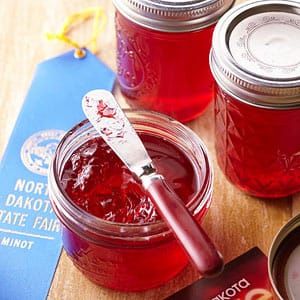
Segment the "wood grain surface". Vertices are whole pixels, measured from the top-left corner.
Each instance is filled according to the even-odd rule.
[[[56,31],[67,15],[90,6],[100,5],[104,7],[108,16],[108,24],[104,32],[99,39],[100,49],[98,56],[115,71],[115,54],[114,9],[111,0],[52,0],[47,1],[29,0],[0,0],[0,66],[1,70],[0,107],[0,155],[2,155],[27,92],[37,63],[43,60],[60,54],[70,48],[56,41],[50,42],[45,39],[43,35],[46,31]],[[208,147],[214,164],[215,175],[213,204],[205,220],[204,227],[218,246],[227,262],[254,246],[258,246],[266,253],[275,234],[282,225],[289,219],[300,211],[299,196],[276,200],[261,200],[246,195],[239,191],[226,180],[220,171],[215,161],[212,107],[210,107],[202,117],[188,124],[204,141]],[[75,269],[70,261],[63,252],[48,296],[50,300],[109,299],[113,300],[126,299],[138,300],[145,299],[162,299],[196,280],[198,276],[192,268],[188,267],[177,277],[162,287],[142,293],[120,293],[99,287],[91,283]],[[73,32],[76,39],[84,41],[90,33],[90,28],[88,24]],[[117,91],[119,101],[125,106],[125,103]],[[245,1],[236,1],[240,3]]]

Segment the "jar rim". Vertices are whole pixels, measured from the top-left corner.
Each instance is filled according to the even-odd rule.
[[[148,28],[165,32],[183,32],[199,30],[209,26],[217,22],[221,15],[223,15],[233,4],[236,0],[184,0],[176,1],[163,0],[159,1],[149,0],[113,0],[113,2],[118,11],[133,22]]]
[[[283,245],[288,242],[288,239],[289,235],[296,231],[299,231],[300,227],[300,214],[299,214],[289,220],[286,224],[282,226],[273,239],[272,243],[269,250],[268,257],[268,272],[271,283],[274,290],[279,299],[283,300],[283,298],[280,293],[277,286],[276,286],[274,270],[274,264],[280,248]]]
[[[71,152],[64,148],[66,142],[70,148],[74,146],[76,137],[73,136],[77,131],[82,129],[87,138],[91,138],[91,132],[98,135],[93,127],[88,120],[84,120],[72,128],[63,138],[58,146],[50,167],[48,178],[50,199],[55,212],[61,221],[65,222],[70,226],[83,234],[90,230],[94,235],[110,236],[110,238],[130,240],[144,240],[151,236],[168,235],[172,232],[162,220],[153,223],[135,224],[129,224],[107,221],[88,213],[73,202],[61,186],[60,181],[59,168],[63,168],[62,161],[59,161],[59,154],[65,155],[62,159],[66,160],[66,155],[72,153],[75,149]],[[200,212],[210,202],[212,191],[213,171],[206,147],[200,138],[190,129],[172,118],[156,112],[131,109],[123,109],[134,126],[138,117],[149,123],[149,119],[153,118],[153,123],[160,127],[159,121],[169,123],[167,130],[171,130],[171,126],[179,130],[177,131],[185,134],[185,138],[189,138],[189,142],[196,148],[190,152],[194,152],[194,156],[193,168],[197,167],[194,163],[198,164],[198,171],[201,171],[200,166],[200,162],[203,169],[204,178],[201,185],[193,197],[186,205],[192,214]],[[135,115],[135,121],[132,121],[133,117],[129,115]],[[195,203],[196,199],[200,199],[200,203]],[[202,158],[201,163],[196,154]],[[80,227],[77,220],[81,220]],[[69,139],[72,140],[71,144]]]
[[[300,77],[288,77],[288,72],[286,78],[275,78],[251,71],[244,67],[241,62],[235,59],[230,49],[229,41],[233,30],[243,21],[250,17],[262,15],[263,13],[270,12],[279,13],[292,12],[296,15],[300,15],[300,3],[294,0],[258,0],[256,1],[250,1],[237,6],[225,14],[218,23],[214,31],[210,61],[211,70],[217,82],[232,94],[243,101],[256,106],[278,109],[283,109],[299,107],[300,103],[299,97],[300,95]],[[256,26],[263,26],[257,23]]]

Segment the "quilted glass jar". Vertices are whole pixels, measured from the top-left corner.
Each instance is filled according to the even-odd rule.
[[[180,121],[185,122],[193,119],[204,111],[212,99],[212,92],[213,80],[209,66],[209,55],[213,30],[217,21],[224,12],[230,8],[234,0],[185,0],[175,1],[163,0],[159,1],[149,0],[114,0],[116,11],[117,55],[118,79],[121,90],[127,99],[128,103],[133,107],[148,109],[165,113]]]
[[[260,0],[239,6],[224,15],[216,27],[211,55],[211,68],[216,82],[215,87],[215,115],[216,149],[218,161],[221,168],[230,181],[244,191],[252,195],[269,198],[283,197],[300,191],[300,58],[300,1],[282,1]]]
[[[128,181],[129,174],[122,168],[118,168],[119,162],[107,156],[113,156],[109,150],[107,155],[103,154],[102,158],[96,157],[95,149],[104,146],[104,142],[91,124],[87,120],[82,122],[68,132],[62,140],[57,149],[52,162],[49,173],[49,194],[53,208],[61,223],[62,238],[64,249],[75,265],[87,278],[99,285],[112,289],[130,292],[146,290],[163,284],[173,278],[188,265],[188,257],[168,227],[162,220],[124,223],[99,217],[104,206],[110,202],[116,204],[115,200],[121,199],[117,205],[113,205],[110,212],[114,213],[119,208],[126,213],[127,209],[138,208],[134,199],[142,193],[138,186],[132,180]],[[160,145],[148,143],[149,147],[157,150],[155,159],[165,160],[165,165],[173,165],[176,160],[176,167],[172,172],[179,174],[174,180],[174,184],[178,187],[183,185],[183,175],[185,171],[185,166],[177,162],[184,157],[189,160],[189,187],[185,186],[186,206],[197,221],[201,222],[210,205],[212,197],[213,170],[209,160],[206,148],[198,136],[181,124],[167,117],[153,112],[139,111],[127,111],[127,116],[139,134],[150,137],[152,141],[160,141]],[[133,212],[143,219],[147,214],[151,214],[151,205],[141,199],[141,208]],[[79,207],[79,199],[82,195],[84,185],[89,185],[92,191],[89,197]],[[81,160],[85,161],[85,166],[74,181],[74,171],[80,170]],[[71,195],[67,186],[73,181],[78,187]],[[106,177],[112,172],[116,173],[109,177],[111,181],[102,182],[100,177]],[[172,154],[167,158],[162,158],[159,153],[165,153],[172,150]],[[186,191],[191,189],[193,184],[194,191],[189,197]],[[164,171],[167,177],[171,173],[165,167]],[[70,161],[73,161],[74,169],[70,169]],[[116,197],[119,190],[124,197]],[[103,202],[102,194],[109,197]],[[98,146],[95,148],[95,141],[96,137]],[[92,208],[87,210],[88,206]]]

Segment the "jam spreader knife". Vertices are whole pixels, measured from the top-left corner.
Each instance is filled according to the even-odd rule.
[[[201,274],[205,276],[210,276],[219,273],[223,267],[223,261],[221,256],[208,236],[198,224],[188,211],[183,202],[165,180],[163,176],[157,173],[152,161],[139,137],[112,94],[105,90],[94,90],[87,93],[82,100],[82,107],[85,114],[91,123],[99,133],[104,140],[141,183],[147,194],[154,204],[161,216],[175,235],[190,258],[190,260]]]

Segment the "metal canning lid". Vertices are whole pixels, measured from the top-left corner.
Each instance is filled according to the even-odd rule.
[[[242,101],[253,105],[281,109],[300,106],[300,0],[256,0],[236,7],[225,14],[217,24],[213,38],[211,57],[211,68],[215,78],[219,85],[232,95]]]
[[[191,31],[203,28],[215,23],[233,4],[234,0],[158,0],[113,0],[115,7],[125,16],[132,21],[145,27],[161,31],[170,32],[182,32]]]
[[[268,268],[270,280],[275,291],[279,299],[285,300],[292,299],[299,299],[300,291],[300,270],[299,272],[300,264],[300,214],[299,214],[282,227],[274,239],[269,252],[268,261]]]

